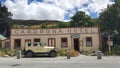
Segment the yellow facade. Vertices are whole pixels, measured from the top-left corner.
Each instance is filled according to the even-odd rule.
[[[19,45],[18,47],[22,49],[24,49],[26,41],[27,40],[31,40],[28,42],[35,42],[34,38],[35,39],[37,39],[37,41],[44,42],[47,44],[45,45],[54,45],[58,50],[61,49],[65,49],[69,48],[74,49],[78,51],[94,51],[99,49],[100,43],[100,37],[99,33],[100,35],[99,28],[97,27],[85,27],[83,28],[67,28],[51,29],[11,29],[10,45],[11,49],[15,49],[15,46]]]

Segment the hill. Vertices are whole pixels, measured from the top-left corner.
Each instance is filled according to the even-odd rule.
[[[24,25],[26,29],[27,28],[46,28],[46,26],[50,26],[49,27],[53,26],[57,26],[61,21],[47,20],[12,20],[11,26],[12,25],[11,27],[14,28],[20,28],[21,25]]]

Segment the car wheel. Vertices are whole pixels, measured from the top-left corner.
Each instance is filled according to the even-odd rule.
[[[30,51],[26,52],[25,56],[28,57],[32,57],[33,55],[34,54]]]
[[[56,57],[57,55],[58,54],[54,51],[51,51],[50,54],[51,57]]]

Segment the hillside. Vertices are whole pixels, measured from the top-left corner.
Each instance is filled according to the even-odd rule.
[[[35,25],[48,24],[55,24],[60,22],[61,21],[48,20],[12,20],[13,23],[11,24],[24,25]]]
[[[12,20],[12,24],[11,22],[12,28],[20,28],[20,25],[24,25],[26,29],[27,28],[46,28],[46,25],[48,27],[52,27],[53,25],[53,27],[58,25],[61,21],[47,20]]]

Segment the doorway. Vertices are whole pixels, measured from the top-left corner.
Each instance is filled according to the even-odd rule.
[[[73,40],[74,46],[74,50],[79,51],[77,52],[81,51],[79,49],[79,38],[74,38]]]

